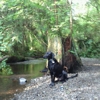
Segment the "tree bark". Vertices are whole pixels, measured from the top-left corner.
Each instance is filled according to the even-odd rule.
[[[50,51],[54,53],[55,55],[55,57],[58,61],[59,62],[63,61],[62,60],[62,41],[60,37],[59,36],[51,37],[53,36],[48,36],[48,46],[47,51]]]
[[[76,49],[70,36],[66,38],[63,42],[63,48],[64,46],[63,55],[63,65],[68,68],[68,72],[70,73],[79,72],[77,71],[82,70],[82,67],[80,66],[83,66],[81,60],[76,51]]]

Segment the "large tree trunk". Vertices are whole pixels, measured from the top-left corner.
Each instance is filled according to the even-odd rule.
[[[67,38],[66,36],[66,39],[60,39],[62,38],[57,36],[53,37],[49,35],[48,36],[48,46],[47,51],[52,51],[55,55],[55,57],[58,61],[59,62],[64,66],[68,68],[69,72],[77,72],[75,71],[79,69],[80,68],[81,70],[81,65],[82,65],[81,61],[77,54],[73,44],[72,41],[73,43],[72,39],[73,27],[72,9],[70,11],[70,34]],[[54,0],[55,6],[54,5],[55,11],[56,12],[54,12],[56,16],[55,15],[56,21],[56,25],[58,25],[58,17],[56,13],[57,13],[57,7],[55,2],[57,1],[55,0]],[[72,1],[70,0],[69,5],[70,3],[70,8],[72,4]],[[69,51],[73,51],[75,53],[73,53]],[[63,42],[63,46],[62,44]]]
[[[82,67],[82,63],[81,60],[76,51],[76,49],[70,36],[65,39],[63,39],[63,58],[62,62],[63,60],[63,65],[67,67],[69,72],[70,73],[77,72],[82,69],[81,65]]]
[[[50,51],[54,53],[55,55],[55,57],[58,61],[59,62],[63,61],[62,60],[62,42],[61,37],[55,36],[56,37],[48,36],[48,46],[47,51]]]
[[[64,66],[68,68],[68,72],[70,73],[77,72],[82,69],[81,65],[82,66],[81,60],[76,51],[76,49],[70,36],[69,35],[66,39],[62,39],[61,41],[61,38],[57,36],[54,37],[48,36],[48,46],[47,51],[50,51],[54,53],[55,55],[55,57],[58,61],[59,62]],[[46,67],[49,67],[47,65],[46,63]]]
[[[48,44],[47,51],[50,51],[54,53],[55,57],[56,58],[58,62],[62,63],[62,41],[60,37],[56,36],[55,37],[48,35]],[[48,68],[48,59],[46,62],[46,68],[41,71],[46,72]],[[47,73],[48,73],[48,72],[47,71]]]

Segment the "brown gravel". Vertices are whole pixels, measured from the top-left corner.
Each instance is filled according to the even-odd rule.
[[[93,59],[85,58],[81,58],[84,66],[82,72],[81,70],[78,74],[78,77],[71,79],[70,78],[67,82],[63,83],[58,83],[52,88],[49,87],[50,80],[50,76],[48,76],[40,77],[35,79],[31,79],[31,80],[30,84],[28,84],[23,92],[15,95],[13,99],[10,100],[100,100],[100,59]],[[69,78],[72,74],[68,74]]]

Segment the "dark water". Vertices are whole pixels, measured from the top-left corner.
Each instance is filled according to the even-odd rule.
[[[25,89],[25,85],[20,85],[19,81],[19,77],[22,77],[27,79],[29,81],[25,84],[29,84],[27,83],[30,82],[31,78],[35,78],[44,75],[40,72],[45,66],[45,60],[41,59],[37,59],[39,60],[32,60],[18,63],[14,64],[11,64],[11,68],[12,68],[14,74],[9,76],[0,76],[0,100],[10,100],[10,98],[11,98],[17,93],[21,92],[23,89],[24,87]]]

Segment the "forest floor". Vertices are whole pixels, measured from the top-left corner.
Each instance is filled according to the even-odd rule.
[[[20,93],[15,95],[15,97],[11,100],[100,100],[100,59],[93,59],[85,58],[81,58],[82,60],[83,66],[84,64],[83,70],[78,73],[78,77],[71,79],[70,79],[66,82],[62,83],[58,83],[52,88],[49,87],[50,80],[50,76],[45,76],[34,79],[31,79],[31,83],[27,85],[24,91]],[[68,74],[69,78],[72,74]]]

